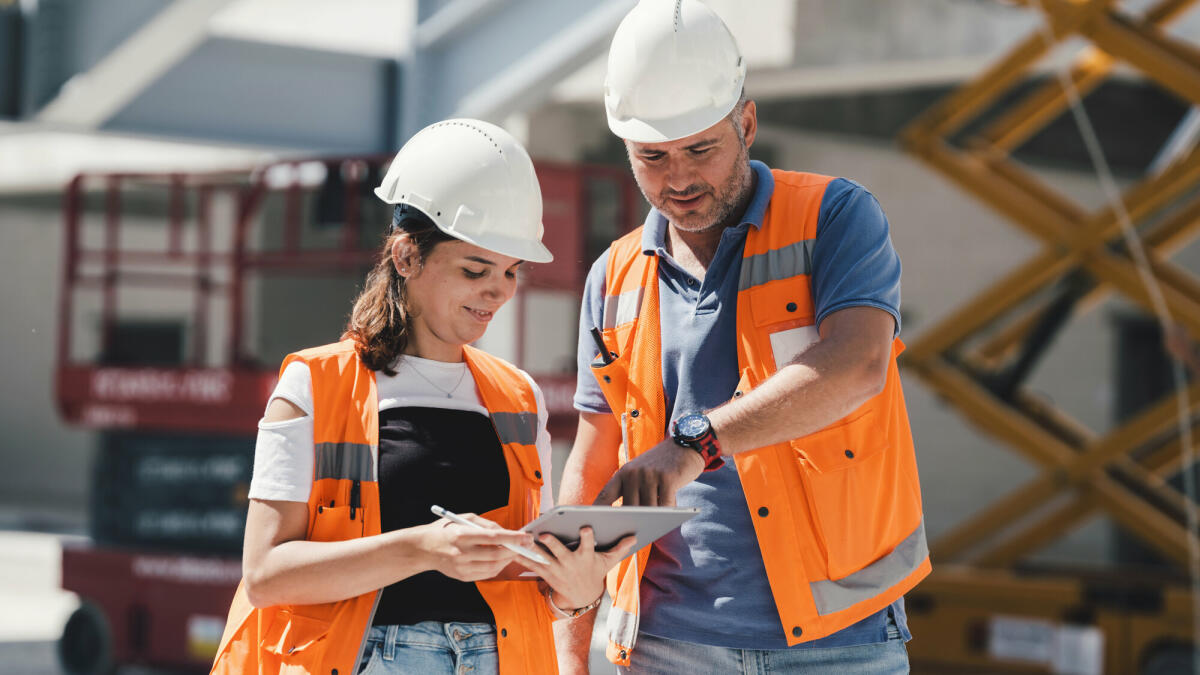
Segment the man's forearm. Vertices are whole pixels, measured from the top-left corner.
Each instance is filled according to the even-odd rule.
[[[558,504],[590,504],[606,481],[610,478],[617,468],[617,446],[620,441],[619,427],[612,414],[581,413],[574,444],[563,470],[558,496]],[[559,668],[561,675],[587,675],[592,632],[597,612],[593,611],[574,619],[566,619],[554,622],[554,632]]]
[[[587,675],[589,671],[590,645],[595,622],[596,612],[592,611],[574,619],[565,619],[554,622],[553,627],[560,675]]]
[[[878,340],[867,335],[860,338],[822,339],[747,394],[708,412],[723,454],[730,455],[759,448],[816,432],[852,412],[882,389],[891,355],[890,346],[885,350]]]

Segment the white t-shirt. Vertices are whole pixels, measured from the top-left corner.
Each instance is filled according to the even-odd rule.
[[[311,373],[306,363],[295,361],[287,366],[269,400],[279,398],[290,401],[306,413],[305,417],[279,422],[259,422],[254,464],[249,497],[255,499],[307,502],[312,488],[314,455]],[[403,407],[430,407],[462,410],[488,415],[466,362],[449,363],[405,355],[399,362],[396,375],[390,376],[380,372],[375,372],[380,411]],[[547,412],[542,391],[528,374],[521,371],[533,389],[538,409],[538,428],[536,445],[544,479],[541,496],[541,511],[553,507],[553,492],[550,485],[551,467],[551,441],[547,428]]]

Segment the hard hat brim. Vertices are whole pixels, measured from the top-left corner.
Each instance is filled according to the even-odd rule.
[[[442,232],[455,238],[499,254],[506,255],[530,262],[537,263],[547,263],[553,261],[553,254],[540,242],[536,242],[513,237],[504,237],[493,234],[485,237],[472,237],[451,229],[435,215],[430,214],[420,211]],[[376,188],[374,192],[383,202],[394,205],[408,202],[390,201],[386,192],[381,188]]]
[[[683,114],[664,119],[645,119],[634,117],[619,119],[613,116],[606,104],[606,116],[610,130],[620,138],[639,143],[657,143],[675,141],[701,132],[713,126],[728,116],[737,104],[739,98],[736,94],[726,103],[716,106],[709,106]],[[740,95],[744,73],[734,89]]]
[[[455,231],[448,229],[434,219],[434,223],[443,232],[462,241],[478,246],[492,252],[516,258],[525,261],[535,263],[548,263],[553,261],[554,256],[542,243],[513,237],[504,237],[493,234],[486,237],[471,237]]]

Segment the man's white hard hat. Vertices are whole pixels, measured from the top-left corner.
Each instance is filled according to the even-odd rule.
[[[542,201],[539,183],[529,154],[509,133],[496,125],[473,119],[453,119],[432,124],[414,135],[396,155],[375,194],[386,203],[411,206],[430,218],[439,229],[449,235],[493,252],[537,263],[551,262],[554,257],[543,244]]]
[[[746,65],[734,38],[719,16],[700,0],[641,0],[625,17],[617,29],[610,47],[605,85],[605,104],[609,127],[617,136],[631,141],[650,143],[677,140],[711,127],[731,112],[740,97],[746,73]]]

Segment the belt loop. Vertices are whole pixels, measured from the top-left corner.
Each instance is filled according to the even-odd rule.
[[[398,639],[398,635],[400,626],[396,624],[387,625],[387,629],[383,647],[383,659],[390,662],[395,659],[396,644]]]

